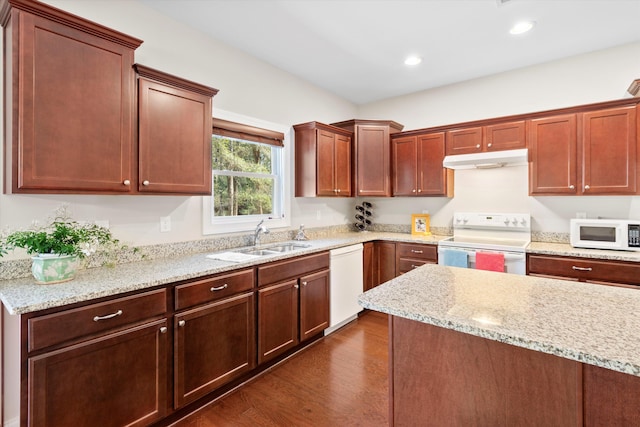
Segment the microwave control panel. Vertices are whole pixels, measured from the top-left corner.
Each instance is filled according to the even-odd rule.
[[[631,247],[636,248],[640,247],[640,224],[629,224],[628,227],[628,247],[633,248]]]

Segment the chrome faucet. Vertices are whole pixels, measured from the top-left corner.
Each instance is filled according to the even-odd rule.
[[[254,246],[258,245],[260,241],[260,233],[268,234],[270,231],[267,227],[262,225],[264,223],[264,219],[259,222],[254,232]]]

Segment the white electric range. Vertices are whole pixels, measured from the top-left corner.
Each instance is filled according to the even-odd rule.
[[[513,274],[526,274],[526,257],[525,250],[531,240],[531,221],[530,214],[516,213],[489,213],[467,212],[455,212],[453,218],[453,237],[442,240],[438,243],[438,254],[439,264],[444,264],[444,250],[453,249],[468,252],[468,268],[475,268],[475,258],[478,251],[503,254],[505,263],[504,271]]]

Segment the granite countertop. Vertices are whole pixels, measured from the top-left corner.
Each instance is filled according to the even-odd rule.
[[[434,265],[425,265],[362,294],[358,302],[365,308],[454,330],[634,375],[640,377],[640,318],[636,315],[640,310],[640,294],[637,290],[584,283]]]
[[[526,249],[527,253],[554,255],[555,256],[567,256],[587,258],[609,260],[640,262],[640,251],[626,251],[606,250],[575,248],[567,243],[557,243],[531,242]]]
[[[378,240],[431,244],[435,244],[445,236],[416,236],[405,233],[379,232],[351,232],[334,234],[329,238],[316,239],[299,242],[310,247],[281,254],[263,256],[240,262],[225,261],[207,258],[206,255],[216,251],[122,264],[111,267],[92,268],[79,271],[75,279],[68,282],[49,285],[36,284],[31,277],[0,281],[0,299],[10,314],[15,315],[56,307],[153,287],[257,265],[265,263],[337,248],[356,243]],[[241,248],[222,250],[218,252],[230,252]],[[269,246],[275,243],[271,242],[263,246]]]

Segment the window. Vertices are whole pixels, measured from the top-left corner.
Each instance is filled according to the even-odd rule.
[[[285,196],[289,186],[285,179],[285,174],[288,155],[286,149],[284,127],[269,123],[216,110],[212,135],[212,196],[204,198],[203,209],[203,234],[211,234],[253,230],[261,219],[266,219],[266,225],[271,228],[284,227],[289,226],[288,218],[289,202]]]

